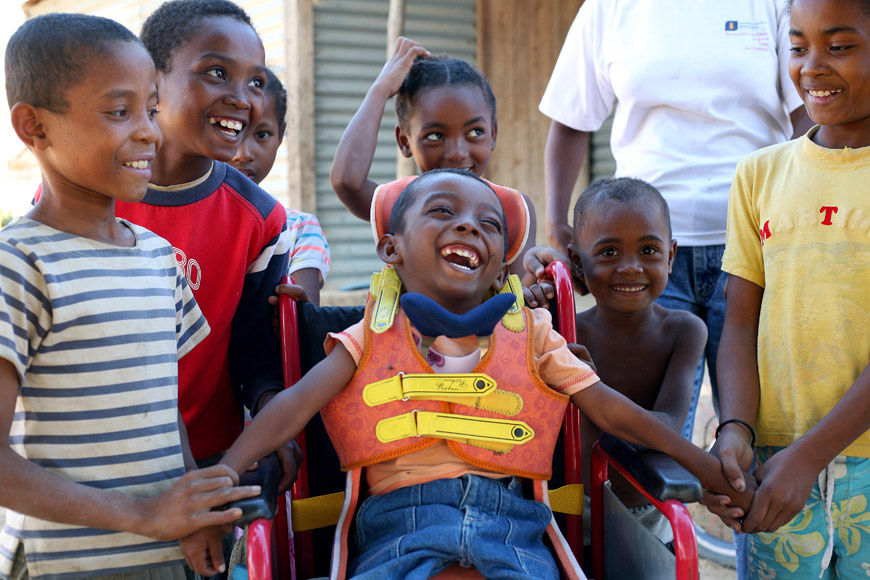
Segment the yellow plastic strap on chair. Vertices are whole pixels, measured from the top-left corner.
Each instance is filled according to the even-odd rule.
[[[454,374],[408,374],[400,373],[394,377],[366,385],[363,391],[363,399],[367,405],[371,407],[395,401],[406,400],[443,400],[445,396],[466,398],[467,397],[478,398],[493,392],[496,388],[496,382],[486,374],[480,373]]]
[[[548,491],[550,506],[553,512],[579,516],[584,514],[584,502],[583,504],[584,489],[582,484],[570,484]]]
[[[293,500],[291,509],[292,519],[292,528],[294,532],[300,532],[337,524],[342,510],[344,499],[344,491],[330,494],[302,499]]]
[[[399,296],[401,288],[401,283],[397,274],[393,268],[385,267],[380,273],[373,276],[370,292],[375,298],[375,304],[371,321],[371,330],[376,333],[382,333],[389,329],[392,325],[399,302]]]
[[[525,422],[434,412],[414,411],[409,413],[381,420],[376,427],[376,434],[379,440],[384,443],[406,438],[421,436],[456,440],[466,439],[501,443],[522,444],[532,439],[535,433]]]
[[[524,301],[521,282],[518,276],[511,274],[502,288],[499,293],[515,294],[515,302],[507,312],[503,318],[503,323],[506,328],[514,332],[521,332],[524,328],[524,322],[522,312]]]

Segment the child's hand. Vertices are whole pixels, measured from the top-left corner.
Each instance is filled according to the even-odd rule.
[[[787,447],[773,456],[754,472],[759,484],[754,502],[743,522],[743,530],[748,533],[765,532],[773,532],[789,522],[804,509],[818,475],[800,456],[799,452]]]
[[[297,479],[299,467],[303,460],[303,454],[297,442],[294,440],[278,450],[278,454],[282,468],[282,477],[279,483],[279,493],[283,493],[290,490],[290,489]]]
[[[279,301],[278,295],[287,295],[299,302],[310,302],[303,286],[290,283],[292,284],[281,284],[275,287],[275,295],[267,297],[268,303],[273,307],[271,313],[270,320],[273,332],[275,336],[280,338],[280,325],[277,308]]]
[[[188,536],[205,527],[216,526],[233,522],[243,515],[241,508],[234,508],[223,511],[212,510],[233,501],[255,496],[260,493],[260,486],[233,487],[238,483],[238,476],[230,467],[221,464],[204,469],[192,471],[184,475],[167,490],[158,496],[140,499],[141,507],[140,513],[143,519],[138,533],[159,540],[172,540]]]
[[[526,251],[523,258],[523,267],[538,280],[545,279],[547,275],[545,270],[547,265],[556,261],[563,261],[570,269],[570,264],[566,256],[553,248],[541,247],[533,247]]]
[[[226,567],[224,560],[221,533],[220,527],[211,526],[197,531],[180,539],[179,544],[188,565],[198,574],[204,577],[214,576],[225,571]]]
[[[373,84],[371,88],[380,87],[385,91],[387,99],[396,94],[410,71],[415,59],[419,56],[429,56],[430,52],[415,41],[401,36],[397,38],[391,58],[386,62],[382,70]]]
[[[547,307],[550,300],[555,297],[555,288],[549,280],[543,279],[528,287],[523,286],[523,296],[525,304],[531,308]]]
[[[710,452],[720,460],[723,474],[737,494],[748,489],[753,490],[758,486],[755,478],[746,474],[754,462],[754,453],[749,441],[745,428],[737,424],[727,424],[723,429]],[[736,497],[736,493],[725,490],[718,494],[706,494],[702,502],[712,514],[719,516],[724,524],[739,532],[744,532],[741,519],[749,511],[734,506],[731,498]]]
[[[597,369],[587,348],[582,345],[574,343],[569,343],[567,346],[574,356],[588,365],[593,371],[597,373]]]

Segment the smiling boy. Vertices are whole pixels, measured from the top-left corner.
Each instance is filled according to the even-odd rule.
[[[164,141],[153,164],[151,183],[141,204],[118,204],[117,215],[148,228],[167,239],[175,249],[175,255],[212,330],[199,349],[181,363],[179,370],[180,407],[190,436],[191,449],[200,466],[213,465],[241,431],[243,423],[242,403],[255,413],[283,384],[279,342],[271,331],[269,298],[287,270],[289,243],[285,210],[275,199],[227,164],[262,114],[266,78],[264,48],[245,10],[227,0],[175,0],[163,3],[143,24],[141,40],[155,62],[160,100],[157,119]],[[286,472],[295,474],[292,452],[281,454]]]
[[[110,579],[122,574],[131,580],[179,577],[183,560],[176,539],[195,535],[201,527],[234,520],[241,510],[210,511],[233,498],[250,496],[256,488],[230,489],[237,475],[224,466],[185,475],[186,467],[194,468],[178,406],[178,359],[188,354],[210,331],[166,240],[139,226],[115,218],[115,201],[138,202],[145,194],[161,135],[156,123],[157,93],[155,70],[147,52],[132,33],[112,20],[76,14],[50,14],[27,21],[11,38],[6,53],[7,94],[14,131],[38,160],[43,177],[42,195],[32,210],[0,231],[0,504],[10,510],[0,537],[0,577],[24,580],[30,577]]]

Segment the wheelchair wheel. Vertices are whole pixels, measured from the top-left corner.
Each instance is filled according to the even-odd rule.
[[[697,540],[699,557],[709,560],[725,567],[736,568],[736,547],[732,530],[723,524],[719,518],[711,513],[700,503],[687,505],[694,521]],[[700,447],[709,451],[713,444],[715,431],[718,421],[713,405],[709,384],[705,382],[702,388],[696,412],[693,439],[693,443]]]

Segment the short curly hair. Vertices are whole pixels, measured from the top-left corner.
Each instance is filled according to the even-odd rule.
[[[11,37],[6,48],[5,65],[7,102],[10,108],[21,101],[57,113],[65,113],[69,106],[63,94],[71,87],[82,81],[88,73],[89,66],[96,58],[110,53],[112,44],[125,43],[141,44],[139,39],[129,30],[119,23],[106,18],[82,14],[50,13],[26,21]]]
[[[254,28],[252,21],[244,9],[229,0],[172,0],[165,2],[148,17],[143,24],[140,35],[141,40],[153,59],[157,70],[165,73],[170,72],[172,58],[176,51],[194,36],[201,21],[213,17],[228,17],[233,18]]]
[[[275,111],[279,133],[283,135],[287,125],[286,119],[287,109],[287,92],[284,86],[275,74],[271,69],[266,69],[266,81],[265,92],[266,96],[275,100]]]
[[[594,181],[588,188],[581,193],[574,207],[574,230],[575,234],[586,226],[586,220],[589,210],[604,201],[616,201],[628,204],[649,203],[658,209],[664,219],[668,232],[669,237],[673,237],[668,203],[656,187],[643,180],[627,177],[618,178],[607,178]]]
[[[429,89],[441,86],[473,86],[479,88],[488,104],[491,111],[491,120],[494,124],[496,117],[496,101],[491,86],[481,73],[465,61],[442,54],[438,55],[417,57],[396,95],[395,105],[398,122],[403,129],[408,130],[408,122],[413,113],[413,102],[417,95]]]

